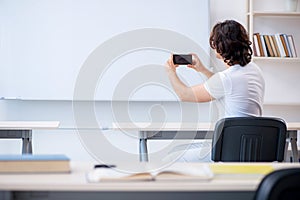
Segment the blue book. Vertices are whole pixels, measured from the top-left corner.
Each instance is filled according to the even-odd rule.
[[[60,154],[22,154],[18,155],[0,155],[0,173],[63,173],[70,172],[70,160],[67,156]]]

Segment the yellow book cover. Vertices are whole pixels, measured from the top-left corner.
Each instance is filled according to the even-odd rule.
[[[274,169],[272,165],[270,164],[231,164],[221,163],[217,163],[215,164],[211,164],[210,167],[213,173],[216,174],[267,174],[273,171]]]

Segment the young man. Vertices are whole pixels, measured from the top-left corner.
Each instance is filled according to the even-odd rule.
[[[172,57],[166,62],[166,69],[171,83],[176,93],[182,101],[195,102],[207,102],[215,100],[218,105],[223,107],[223,112],[218,115],[219,118],[228,117],[262,116],[262,112],[263,100],[265,88],[265,83],[261,71],[257,65],[251,62],[252,52],[248,35],[244,27],[239,23],[233,20],[228,20],[216,24],[213,28],[209,39],[211,48],[215,50],[216,57],[223,60],[226,66],[226,70],[214,74],[203,65],[197,55],[193,53],[193,64],[187,66],[207,76],[208,80],[202,84],[190,87],[185,85],[178,77],[176,73],[176,69],[177,65],[174,65]],[[199,156],[194,153],[189,155],[189,152],[186,152],[186,158],[182,157],[186,161],[198,161]]]

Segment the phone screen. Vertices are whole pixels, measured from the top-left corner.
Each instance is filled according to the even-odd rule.
[[[192,55],[190,54],[174,54],[173,57],[173,63],[179,65],[185,65],[192,64]]]

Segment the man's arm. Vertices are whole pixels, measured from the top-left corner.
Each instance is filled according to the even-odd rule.
[[[200,84],[195,86],[189,87],[184,84],[179,78],[176,73],[176,65],[174,65],[172,59],[169,59],[167,63],[166,62],[166,67],[169,79],[171,83],[174,90],[180,99],[181,101],[192,102],[205,102],[212,101],[214,98],[210,95],[206,89],[205,90],[204,84]]]
[[[186,66],[193,69],[198,72],[203,74],[208,78],[209,78],[214,75],[214,73],[207,69],[203,64],[197,55],[198,54],[192,53],[191,54],[193,57],[193,63],[191,63],[193,64]]]

